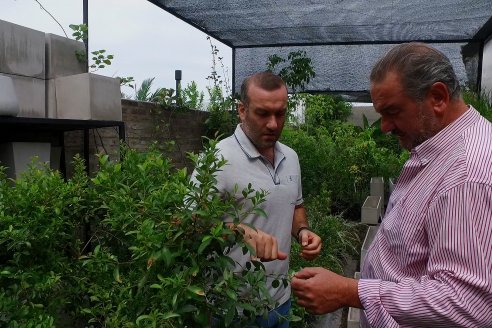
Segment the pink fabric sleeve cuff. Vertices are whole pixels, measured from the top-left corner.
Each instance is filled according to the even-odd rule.
[[[380,293],[381,285],[382,281],[378,279],[360,279],[358,283],[358,295],[362,305],[365,310],[369,309],[375,305],[381,305]]]

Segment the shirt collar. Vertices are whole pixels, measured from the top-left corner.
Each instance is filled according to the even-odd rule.
[[[471,106],[468,107],[470,108],[457,119],[440,131],[434,136],[412,149],[412,155],[415,155],[422,165],[426,165],[440,155],[441,152],[448,149],[460,139],[463,133],[468,127],[476,122],[480,118],[480,114]]]
[[[241,127],[241,124],[238,124],[234,132],[234,136],[236,140],[245,154],[251,159],[256,158],[263,157],[258,151],[256,147],[246,135]],[[280,143],[276,142],[274,147],[275,167],[280,163],[285,156],[280,147]]]

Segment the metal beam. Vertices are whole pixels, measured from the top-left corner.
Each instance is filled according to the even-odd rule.
[[[89,38],[88,19],[88,0],[83,0],[83,24],[87,26],[87,35],[86,39],[82,40],[84,41],[86,57],[87,67],[87,73],[89,70]]]

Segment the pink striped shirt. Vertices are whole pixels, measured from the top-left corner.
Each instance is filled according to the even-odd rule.
[[[458,119],[434,136],[413,150],[401,173],[394,191],[390,198],[388,209],[373,243],[369,249],[362,269],[358,291],[364,310],[361,316],[361,327],[492,327],[492,125],[471,107]]]

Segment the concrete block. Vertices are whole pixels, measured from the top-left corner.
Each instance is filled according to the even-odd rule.
[[[377,196],[381,197],[383,206],[385,203],[385,190],[384,177],[372,177],[370,181],[370,195],[373,196]]]
[[[32,161],[33,157],[37,156],[39,159],[39,163],[47,163],[49,166],[50,160],[50,150],[51,146],[50,143],[30,142],[9,142],[9,143],[0,143],[0,164],[7,167],[7,177],[14,179],[19,178],[21,174],[27,170]]]
[[[354,279],[359,280],[360,278],[360,272],[358,271],[357,270],[354,274]]]
[[[351,307],[349,307],[349,309],[347,317],[347,328],[359,328],[360,326],[360,309]]]
[[[98,75],[91,73],[85,73],[63,77],[55,78],[56,106],[57,118],[63,119],[102,120],[114,120],[121,121],[122,117],[121,96],[119,79]]]
[[[0,116],[17,116],[19,112],[19,103],[16,91],[14,85],[13,80],[8,76],[0,75]]]
[[[389,195],[392,195],[390,194],[394,191],[395,185],[395,179],[391,178],[390,177],[388,182],[389,188]]]
[[[45,79],[45,33],[5,21],[0,20],[0,73],[10,74],[36,78],[41,79]]]
[[[55,80],[53,79],[48,79],[50,80],[45,80],[45,88],[46,110],[46,117],[49,118],[57,118],[57,110],[56,95],[56,91]]]
[[[85,53],[85,48],[84,43],[53,34],[46,34],[45,38],[46,42],[46,79],[53,79],[59,77],[84,73],[87,73],[87,63],[78,61],[76,54],[78,52]]]
[[[367,230],[361,250],[360,268],[362,269],[367,252],[375,237],[377,233],[379,227],[377,226],[369,226],[368,230]]]
[[[45,81],[41,79],[13,75],[1,74],[0,72],[0,76],[7,76],[11,78],[19,101],[19,112],[17,116],[22,117],[46,118],[45,107]]]
[[[380,196],[368,196],[364,202],[361,211],[361,222],[368,224],[377,225],[381,216],[382,212],[382,200]]]
[[[358,126],[363,127],[364,123],[363,116],[365,116],[368,121],[369,125],[371,125],[379,119],[380,119],[380,114],[377,113],[374,108],[371,104],[366,104],[368,105],[354,105],[350,116],[347,121],[350,122],[354,125]]]

